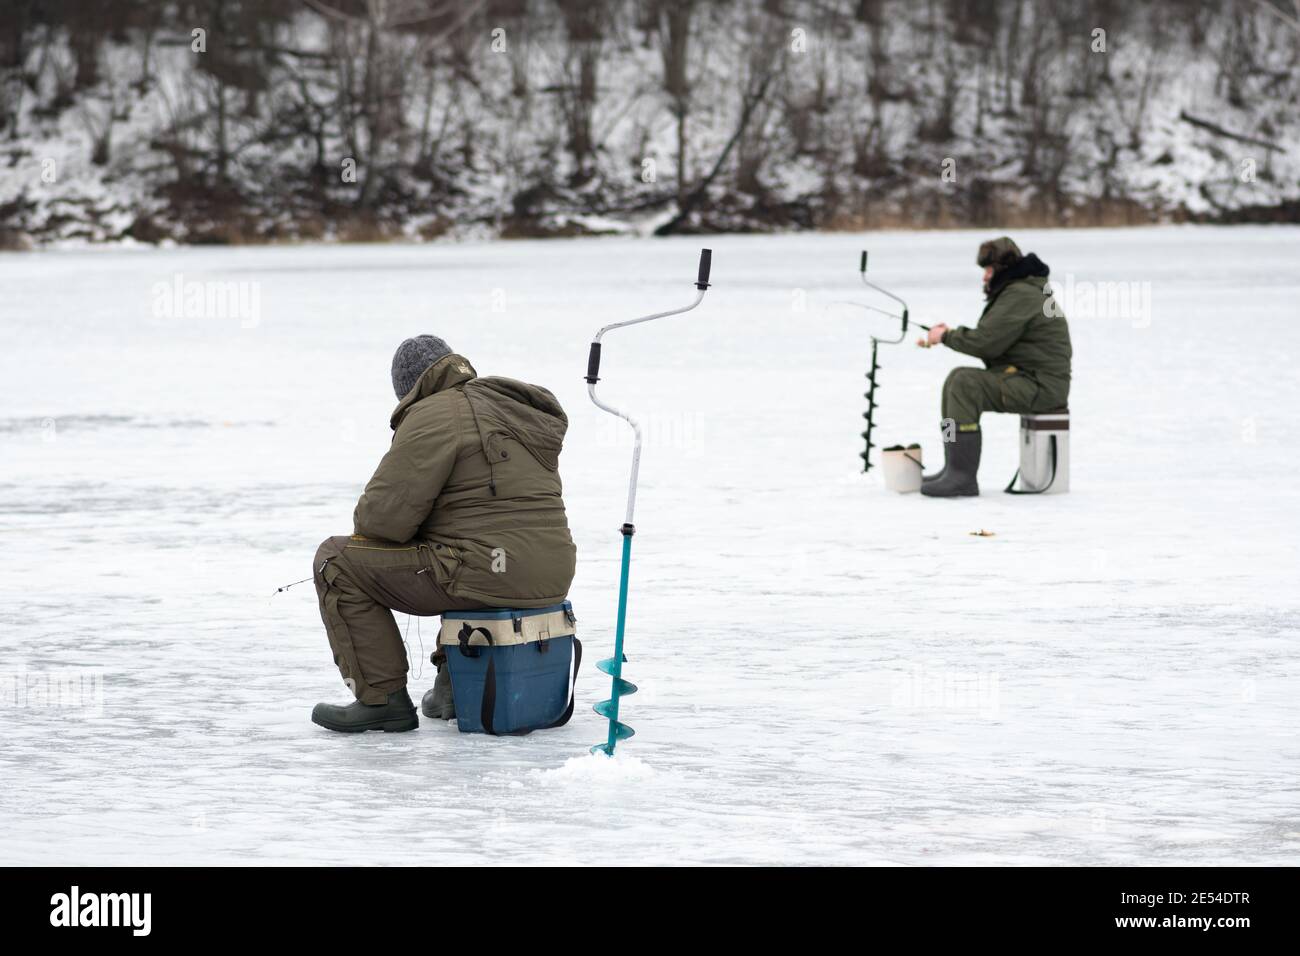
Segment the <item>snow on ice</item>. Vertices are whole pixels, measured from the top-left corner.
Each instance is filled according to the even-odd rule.
[[[1296,639],[1300,628],[1296,314],[1300,229],[1167,228],[1016,233],[1065,283],[1132,282],[1151,305],[1071,316],[1075,348],[1070,494],[1016,499],[999,493],[1017,465],[1015,416],[987,418],[981,498],[946,502],[890,494],[858,461],[869,333],[888,329],[829,306],[838,299],[870,301],[856,281],[857,251],[868,245],[873,277],[906,296],[919,322],[974,323],[980,306],[974,232],[398,246],[62,251],[0,258],[5,348],[0,354],[0,631],[6,726],[0,749],[0,851],[6,864],[621,862],[740,863],[1298,863]],[[698,246],[714,247],[713,289],[695,313],[611,335],[604,349],[602,394],[642,418],[646,431],[633,563],[626,676],[642,687],[622,711],[637,733],[612,761],[586,755],[606,730],[589,706],[608,694],[608,678],[585,665],[571,724],[524,738],[485,739],[438,720],[406,735],[333,736],[307,720],[316,700],[344,701],[308,583],[271,597],[276,587],[303,577],[319,540],[349,530],[354,501],[388,442],[390,352],[409,333],[436,332],[487,372],[522,377],[552,387],[572,417],[562,468],[580,565],[572,596],[590,662],[610,653],[630,433],[588,402],[582,377],[590,335],[601,324],[689,302]],[[939,384],[961,356],[906,344],[881,348],[879,444],[918,441],[936,459]],[[178,283],[233,283],[258,310],[165,307]],[[435,620],[409,622],[413,695],[429,687]]]

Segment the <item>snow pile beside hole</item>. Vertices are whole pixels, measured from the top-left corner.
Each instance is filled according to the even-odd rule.
[[[560,767],[547,770],[534,770],[529,772],[534,781],[544,786],[599,785],[622,785],[647,781],[655,776],[654,769],[635,756],[630,756],[617,752],[611,757],[601,754],[591,754],[570,758]]]

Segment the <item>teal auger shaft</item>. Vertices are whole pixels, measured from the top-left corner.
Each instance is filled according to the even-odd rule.
[[[598,662],[597,668],[611,676],[611,698],[594,704],[594,711],[610,720],[607,743],[595,745],[591,750],[613,756],[617,742],[635,735],[633,728],[618,720],[620,697],[633,695],[637,689],[635,685],[621,678],[621,667],[624,660],[624,642],[632,534],[634,529],[625,526],[624,531],[614,653],[612,657]]]

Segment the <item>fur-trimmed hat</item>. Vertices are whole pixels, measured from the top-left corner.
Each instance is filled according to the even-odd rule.
[[[983,242],[979,247],[976,263],[981,267],[993,267],[995,271],[999,271],[1015,264],[1023,258],[1022,254],[1015,242],[1011,238],[1005,236]]]

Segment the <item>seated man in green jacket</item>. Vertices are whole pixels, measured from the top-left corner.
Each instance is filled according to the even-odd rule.
[[[435,336],[424,335],[403,341],[392,362],[392,381],[399,402],[391,417],[394,438],[354,510],[354,534],[325,539],[315,556],[313,570],[321,611],[336,665],[357,701],[345,706],[318,704],[311,715],[314,723],[339,732],[412,730],[419,722],[406,688],[407,657],[392,610],[417,616],[488,607],[545,607],[565,600],[574,574],[576,552],[567,523],[557,462],[568,421],[556,398],[545,388],[502,377],[478,378],[470,363]],[[448,670],[444,664],[421,709],[428,718],[454,717]]]
[[[937,497],[973,496],[979,494],[976,476],[981,454],[980,415],[984,411],[1023,413],[1054,411],[1066,407],[1070,387],[1072,350],[1067,321],[1046,286],[1049,269],[1033,252],[1023,256],[1011,238],[1004,237],[981,244],[976,263],[984,269],[985,307],[975,328],[935,325],[918,345],[929,347],[939,343],[982,360],[987,368],[959,367],[950,372],[942,391],[942,409],[945,464],[941,471],[922,480],[921,494]]]

